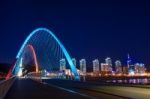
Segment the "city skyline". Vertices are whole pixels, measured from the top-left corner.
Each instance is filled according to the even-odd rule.
[[[116,66],[116,63],[117,61],[122,62],[120,63],[121,64],[121,66],[125,66],[128,67],[128,55],[130,55],[128,54],[126,55],[126,59],[122,61],[122,60],[119,59],[118,57],[115,61],[112,57],[109,57],[107,56],[107,57],[103,57],[103,58],[92,58],[91,60],[85,58],[75,58],[75,57],[71,59],[74,59],[76,62],[75,66],[79,66],[79,61],[80,61],[80,59],[85,59],[87,61],[88,64],[87,64],[89,68],[89,64],[90,64],[90,66],[93,64],[93,61],[98,60],[99,61],[99,63],[104,63],[104,62],[107,63],[106,60],[109,59],[111,60],[111,66],[115,67]],[[132,56],[130,56],[130,59],[132,62],[131,64],[136,64],[136,63],[144,64],[145,65],[146,64],[140,61],[134,60],[134,58]],[[72,60],[73,61],[73,60]],[[134,60],[134,61],[133,61]]]
[[[150,48],[149,44],[150,30],[150,3],[145,0],[116,0],[118,1],[106,0],[103,1],[99,0],[44,0],[1,0],[0,5],[0,60],[0,99],[50,99],[48,98],[57,99],[65,98],[64,99],[150,99]]]
[[[71,57],[75,57],[78,59],[85,58],[89,60],[96,58],[102,59],[108,56],[115,60],[120,59],[124,65],[126,62],[126,54],[128,53],[134,58],[133,61],[135,60],[140,61],[146,64],[147,68],[150,68],[150,60],[149,62],[150,57],[149,52],[150,48],[147,43],[150,42],[148,38],[149,36],[149,18],[150,14],[148,12],[149,7],[145,1],[119,1],[115,2],[107,1],[109,2],[96,1],[98,2],[92,1],[93,2],[85,1],[87,2],[81,1],[72,2],[66,1],[56,2],[52,1],[42,2],[37,1],[11,2],[3,1],[0,6],[5,8],[0,10],[1,14],[0,19],[1,23],[0,24],[1,28],[0,29],[2,36],[0,38],[1,51],[0,52],[0,62],[3,63],[3,62],[12,63],[19,49],[23,42],[23,41],[32,30],[38,27],[47,27],[54,31],[56,35],[60,38],[64,45],[70,53]],[[24,8],[28,7],[28,9]],[[8,24],[13,23],[15,24]]]

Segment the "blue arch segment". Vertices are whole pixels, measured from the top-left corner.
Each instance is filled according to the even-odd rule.
[[[19,59],[21,55],[21,53],[22,53],[24,49],[31,37],[39,31],[45,31],[49,33],[56,41],[59,45],[63,52],[68,62],[71,69],[74,74],[76,80],[79,80],[80,78],[79,74],[77,72],[76,67],[75,67],[69,54],[64,46],[60,41],[54,34],[54,33],[49,30],[50,29],[44,28],[38,28],[36,29],[32,32],[31,32],[24,42],[19,51],[16,57],[16,59]]]

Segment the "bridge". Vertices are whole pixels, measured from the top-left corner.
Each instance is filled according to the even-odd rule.
[[[79,74],[77,72],[76,67],[75,67],[69,54],[64,46],[60,41],[54,34],[54,33],[49,30],[45,28],[39,28],[37,29],[36,29],[32,32],[29,35],[25,40],[20,49],[16,57],[16,59],[13,65],[10,69],[8,73],[6,79],[7,79],[6,83],[7,82],[9,81],[10,87],[12,83],[14,83],[12,87],[18,95],[17,94],[18,98],[22,91],[19,89],[24,89],[23,93],[27,93],[29,90],[33,90],[34,92],[38,92],[38,87],[35,82],[26,78],[24,79],[19,79],[24,76],[28,77],[36,78],[36,80],[39,80],[46,74],[42,75],[43,70],[48,72],[51,73],[57,72],[57,74],[61,73],[63,71],[60,71],[60,65],[59,63],[61,59],[66,59],[68,64],[65,69],[70,69],[70,70],[72,74],[72,79],[76,80],[80,80]],[[54,91],[49,91],[56,95],[59,92],[61,92],[61,90],[52,90]],[[42,91],[42,88],[37,95],[36,97],[37,99],[39,94],[40,95]],[[11,98],[13,98],[14,97],[12,95],[8,95],[8,96],[12,96]],[[25,96],[21,96],[20,98],[27,97]],[[63,93],[61,94],[64,95],[68,93]],[[11,78],[12,76],[16,76],[15,77]],[[52,89],[50,88],[51,90],[55,88],[52,87]],[[15,97],[14,98],[16,98],[16,96],[14,93]],[[41,86],[40,84],[39,82],[39,86]],[[30,95],[26,95],[29,96],[30,98]],[[28,90],[25,89],[28,88]],[[66,95],[69,96],[69,95],[70,94]],[[19,87],[22,86],[21,88]],[[10,82],[11,79],[11,83]]]
[[[8,73],[6,78],[7,79],[0,82],[0,99],[42,99],[40,98],[48,99],[53,98],[55,99],[59,98],[76,99],[97,99],[101,98],[104,99],[118,99],[131,98],[142,99],[140,98],[148,99],[150,96],[149,92],[150,90],[150,86],[136,85],[138,86],[120,85],[114,85],[109,84],[109,86],[106,84],[102,82],[98,82],[82,81],[78,71],[74,65],[72,61],[71,57],[66,49],[60,40],[54,34],[54,33],[49,30],[45,28],[39,28],[32,31],[29,35],[25,40],[20,49],[13,64]],[[61,60],[63,59],[67,60],[67,64],[66,62],[65,67],[59,67],[65,65],[60,65],[60,60]],[[68,75],[64,72],[68,70],[69,72],[70,70],[70,75],[66,76]],[[137,93],[139,94],[135,96],[134,94],[138,94]],[[130,91],[126,90],[130,89]]]

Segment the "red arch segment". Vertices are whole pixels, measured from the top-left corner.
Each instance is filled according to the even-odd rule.
[[[29,47],[31,50],[33,55],[35,66],[35,72],[38,73],[39,71],[37,57],[35,51],[32,45],[31,46],[30,44],[26,46]],[[6,79],[8,79],[12,76],[12,72],[16,63],[16,59],[13,63],[13,64],[10,68],[6,76]]]
[[[6,76],[6,79],[8,79],[12,76],[12,72],[14,68],[16,63],[16,58],[13,63],[8,72]]]
[[[38,73],[39,71],[38,63],[36,54],[34,49],[32,45],[28,44],[27,47],[29,47],[31,50],[32,51],[35,64],[35,72]]]

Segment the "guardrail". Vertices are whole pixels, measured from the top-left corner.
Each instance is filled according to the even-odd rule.
[[[3,99],[7,93],[9,89],[12,85],[16,77],[14,77],[16,76],[12,77],[6,80],[4,80],[0,82],[0,99]]]

